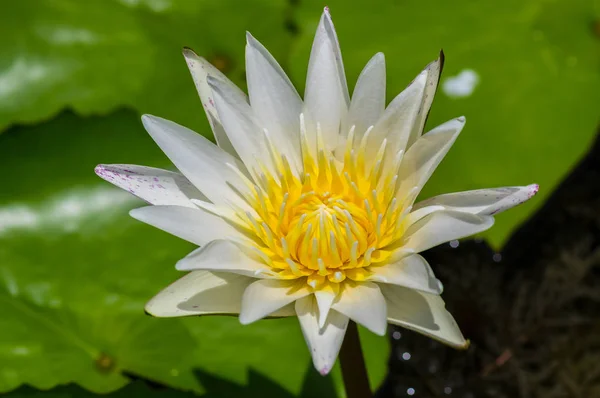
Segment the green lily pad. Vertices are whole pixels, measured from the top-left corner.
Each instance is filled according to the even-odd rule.
[[[75,382],[93,392],[104,393],[115,390],[127,384],[129,380],[124,373],[136,375],[178,387],[189,388],[197,383],[190,371],[191,355],[185,351],[195,343],[181,322],[176,322],[168,329],[153,319],[149,319],[141,314],[125,313],[117,308],[96,308],[88,314],[72,311],[64,304],[59,309],[45,308],[31,303],[27,298],[2,291],[0,299],[4,314],[0,323],[2,330],[2,343],[0,347],[0,359],[3,364],[0,374],[0,391],[7,391],[26,383],[41,389],[47,389],[63,383]],[[173,341],[169,344],[163,344],[164,341]]]
[[[8,3],[4,6],[0,34],[0,130],[13,123],[34,123],[46,119],[68,106],[83,115],[105,113],[121,106],[130,106],[142,113],[156,113],[192,127],[208,130],[192,81],[181,53],[183,46],[191,47],[220,67],[236,82],[243,81],[245,31],[250,30],[276,54],[282,55],[290,43],[284,25],[288,3],[284,0],[220,1],[196,0],[85,0],[22,0]]]
[[[600,100],[600,74],[598,68],[600,36],[593,27],[599,16],[592,0],[556,0],[460,1],[431,0],[425,5],[420,0],[362,2],[341,0],[308,0],[300,2],[295,15],[302,33],[289,62],[295,82],[303,82],[312,38],[323,6],[329,5],[338,34],[351,88],[362,67],[375,52],[382,51],[386,54],[389,100],[403,89],[443,47],[446,57],[443,76],[428,124],[429,128],[457,116],[466,115],[466,128],[426,188],[424,194],[428,196],[446,192],[491,187],[540,183],[540,193],[531,202],[497,217],[497,224],[484,235],[497,247],[504,242],[511,230],[542,204],[550,192],[586,150],[598,123],[598,104]],[[479,82],[470,90],[473,76]]]
[[[183,274],[174,269],[174,263],[194,249],[192,245],[130,218],[127,213],[130,209],[144,205],[141,201],[98,178],[92,170],[97,163],[133,163],[168,168],[166,158],[147,135],[134,111],[121,111],[105,117],[82,118],[67,112],[52,121],[33,127],[16,127],[0,135],[0,166],[5,171],[0,199],[0,305],[3,309],[0,321],[0,392],[6,392],[25,384],[41,389],[48,389],[60,384],[75,383],[91,391],[106,393],[124,386],[132,375],[184,390],[203,392],[207,388],[194,372],[201,371],[240,385],[248,385],[248,369],[253,369],[292,394],[299,394],[310,359],[297,319],[293,318],[260,321],[243,327],[236,318],[222,316],[179,319],[157,319],[144,315],[143,306],[154,294]],[[367,333],[363,338],[373,385],[378,385],[384,377],[389,349],[387,340]],[[333,375],[337,390],[341,391],[340,374],[337,368]]]
[[[153,389],[140,380],[130,384],[126,387],[116,392],[104,396],[106,397],[115,398],[191,398],[198,396],[191,392],[183,392],[170,389]],[[48,391],[43,391],[28,387],[23,387],[4,395],[8,398],[93,398],[99,396],[75,385],[68,385],[55,388]]]

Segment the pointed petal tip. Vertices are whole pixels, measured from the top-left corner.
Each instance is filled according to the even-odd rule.
[[[459,116],[461,117],[457,117],[455,120],[462,124],[466,123],[466,117],[464,116]]]
[[[368,62],[366,67],[365,68],[369,67],[373,65],[385,65],[385,56],[383,52],[376,52],[378,53],[374,54]]]
[[[156,122],[158,118],[152,115],[148,114],[144,114],[141,116],[141,120],[144,126],[151,123]]]
[[[327,376],[331,370],[331,367],[330,367],[325,366],[317,370],[321,376]]]
[[[379,326],[376,330],[372,330],[376,335],[381,336],[385,336],[387,333],[387,320],[383,325],[379,325]]]
[[[442,282],[438,279],[436,278],[437,285],[439,293],[437,294],[441,295],[442,294],[444,290],[444,286]]]
[[[144,114],[141,116],[141,120],[144,127],[152,137],[158,128],[159,130],[161,123],[164,127],[164,123],[167,122],[166,120],[156,116],[148,114]]]
[[[246,50],[247,52],[250,48],[251,49],[259,53],[268,53],[268,50],[248,31],[246,31]]]
[[[192,49],[188,47],[184,47],[182,50],[182,53],[186,61],[188,61],[188,67],[192,67],[191,61],[192,62],[197,62],[203,64],[211,64],[205,59],[205,58],[199,55]],[[203,65],[202,65],[202,68],[204,69],[207,68]]]
[[[144,309],[145,314],[146,314],[153,317],[161,317],[156,310],[156,296],[151,299],[145,304]]]
[[[189,47],[184,46],[182,49],[182,54],[186,57],[198,57],[194,50]]]
[[[156,206],[150,205],[142,207],[132,209],[128,212],[129,216],[139,221],[144,222],[145,222],[145,216],[147,213],[148,209],[153,208]]]
[[[103,176],[103,174],[106,170],[106,165],[102,164],[98,164],[94,169],[95,174],[101,177]]]
[[[486,227],[487,228],[479,232],[482,232],[492,227],[495,223],[495,217],[487,215],[481,215],[478,217],[482,218],[483,223]],[[463,239],[461,238],[460,238],[458,239]]]
[[[325,6],[323,11],[322,18],[322,22],[324,22],[328,25],[333,28],[333,23],[329,6]]]
[[[319,316],[318,323],[319,328],[322,330],[326,323],[326,317],[322,316]]]
[[[144,309],[144,313],[150,316],[154,317],[153,313],[152,312],[151,306],[149,304],[151,303],[149,302],[145,305]]]
[[[183,258],[182,260],[177,261],[177,262],[175,265],[175,269],[178,271],[186,271],[190,270],[186,267],[186,263]]]
[[[529,198],[531,198],[537,194],[539,190],[539,184],[530,184],[532,185],[528,185],[529,191]]]
[[[438,85],[439,83],[439,79],[441,76],[442,72],[444,68],[445,62],[445,54],[443,50],[444,49],[440,49],[439,57],[438,60],[440,67],[438,79]]]
[[[254,322],[255,320],[250,318],[246,315],[244,313],[240,313],[239,317],[238,317],[240,324],[245,325],[243,326],[248,325]]]
[[[165,303],[159,296],[155,296],[147,302],[144,308],[144,313],[152,317],[159,318],[163,318],[172,317],[165,313],[164,308]]]

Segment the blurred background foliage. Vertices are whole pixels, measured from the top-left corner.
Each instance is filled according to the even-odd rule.
[[[0,202],[0,391],[16,396],[36,396],[61,384],[73,384],[44,394],[61,398],[116,391],[138,378],[176,389],[217,397],[220,387],[228,385],[232,395],[264,393],[264,386],[295,396],[306,393],[306,381],[341,392],[339,369],[334,370],[332,380],[311,377],[309,356],[296,319],[266,320],[243,328],[233,316],[162,320],[144,316],[142,306],[154,293],[179,276],[172,265],[193,248],[189,244],[128,218],[127,211],[143,203],[96,178],[92,170],[97,163],[133,163],[169,168],[168,161],[142,130],[139,115],[150,112],[190,127],[210,138],[211,133],[180,51],[186,45],[210,60],[237,83],[244,86],[244,31],[249,30],[270,49],[302,92],[310,45],[324,2],[315,0],[22,0],[4,4],[0,36],[0,165],[4,171]],[[539,206],[589,146],[598,121],[600,97],[600,0],[421,1],[417,0],[329,0],[328,4],[339,34],[350,88],[367,60],[378,51],[385,52],[388,68],[388,100],[400,92],[443,47],[447,59],[428,127],[459,115],[468,117],[466,129],[428,186],[425,195],[483,187],[539,183],[542,191],[531,202],[498,217],[496,226],[485,236],[498,251],[510,232]],[[362,332],[372,384],[378,385],[385,375],[389,348],[386,339]],[[114,394],[125,396],[152,396],[139,381]],[[158,396],[166,391],[154,388],[151,393]]]

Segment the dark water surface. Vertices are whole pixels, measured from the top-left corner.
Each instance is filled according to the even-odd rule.
[[[600,135],[587,155],[558,187],[542,208],[514,233],[500,253],[496,253],[483,241],[454,242],[430,250],[425,254],[445,288],[444,297],[448,309],[456,318],[463,332],[472,342],[467,352],[454,350],[432,340],[401,328],[391,329],[392,347],[389,374],[377,397],[403,397],[518,398],[600,397]]]

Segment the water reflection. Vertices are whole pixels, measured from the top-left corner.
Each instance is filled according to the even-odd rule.
[[[38,204],[12,203],[0,206],[0,236],[6,236],[14,232],[24,232],[42,229],[51,229],[64,233],[74,232],[80,228],[86,219],[102,214],[102,220],[106,220],[139,201],[126,192],[108,187],[99,187],[91,189],[71,189],[52,196]]]
[[[479,84],[480,80],[479,74],[471,69],[463,69],[458,75],[449,77],[444,80],[442,84],[442,90],[449,98],[462,98],[471,96],[477,85]]]
[[[55,80],[61,77],[67,71],[64,63],[60,67],[46,60],[42,60],[28,59],[24,57],[14,58],[11,65],[0,74],[0,104],[5,107],[4,111],[17,108],[22,104],[18,101],[20,92],[26,88],[33,86],[44,84],[48,84],[51,79]]]
[[[36,30],[39,37],[55,45],[91,44],[94,44],[100,41],[99,35],[89,30],[67,26],[39,26]]]

